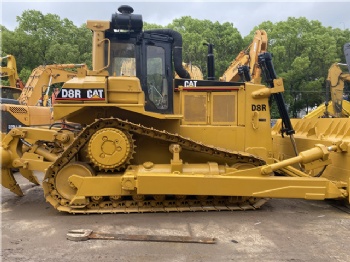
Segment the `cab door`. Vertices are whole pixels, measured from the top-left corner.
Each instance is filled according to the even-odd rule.
[[[165,42],[159,42],[152,40],[145,40],[142,48],[143,66],[142,73],[143,77],[141,77],[143,80],[142,87],[145,93],[146,101],[144,110],[166,114],[173,113],[173,102],[172,71],[171,43]]]

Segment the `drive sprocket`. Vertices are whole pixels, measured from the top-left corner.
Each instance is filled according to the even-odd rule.
[[[91,162],[97,170],[112,171],[119,170],[125,167],[129,162],[134,152],[134,142],[131,135],[127,131],[122,131],[116,128],[104,128],[97,131],[91,138],[88,143],[88,157]]]

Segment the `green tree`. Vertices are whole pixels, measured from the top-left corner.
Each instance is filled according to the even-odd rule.
[[[340,49],[339,44],[345,42],[345,36],[343,40],[341,37],[347,33],[336,31],[339,29],[326,28],[318,21],[310,21],[303,17],[299,18],[290,17],[285,21],[274,23],[268,21],[264,22],[257,27],[266,30],[269,40],[268,49],[273,55],[275,68],[278,75],[284,79],[285,93],[285,97],[293,117],[297,117],[297,113],[303,108],[312,107],[323,102],[325,98],[325,88],[324,81],[327,75],[327,71],[331,64],[340,59]]]
[[[20,77],[26,82],[28,71],[33,69],[40,65],[59,63],[82,63],[91,64],[91,32],[85,26],[77,27],[69,19],[60,19],[59,15],[51,14],[43,15],[40,11],[30,10],[22,12],[22,15],[17,17],[18,27],[12,32],[3,27],[1,28],[2,42],[2,55],[11,54],[15,56]]]
[[[191,62],[193,64],[199,67],[202,71],[205,77],[207,74],[207,55],[208,53],[207,46],[203,45],[205,43],[210,43],[214,44],[215,70],[216,80],[221,76],[236,56],[243,46],[243,40],[238,30],[232,24],[227,22],[222,24],[218,22],[214,22],[207,20],[202,20],[194,19],[189,16],[185,16],[178,19],[175,19],[168,27],[182,34],[183,40],[183,61],[187,63]]]

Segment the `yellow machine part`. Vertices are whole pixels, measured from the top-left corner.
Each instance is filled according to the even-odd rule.
[[[59,64],[53,65],[40,66],[34,69],[31,74],[18,100],[22,106],[23,105],[33,106],[40,105],[39,101],[43,98],[43,93],[47,92],[50,85],[57,83],[63,83],[73,78],[77,75],[76,68],[86,68],[86,64]],[[73,69],[76,71],[68,71]]]
[[[342,144],[329,146],[318,145],[301,153],[296,157],[266,165],[264,161],[248,153],[233,151],[206,145],[178,135],[135,124],[114,118],[96,120],[76,136],[68,131],[49,129],[14,128],[2,141],[1,154],[2,184],[18,195],[22,194],[13,176],[11,168],[19,168],[24,171],[20,173],[34,183],[36,179],[31,170],[42,170],[46,172],[43,184],[45,199],[60,211],[75,213],[115,213],[225,210],[243,210],[260,208],[267,197],[300,198],[319,200],[330,198],[345,198],[349,196],[346,179],[337,177],[334,182],[324,177],[313,177],[288,166],[299,163],[308,166],[321,168],[330,164],[329,157],[331,151],[347,148]],[[159,164],[151,161],[128,165],[125,170],[118,171],[119,167],[138,158],[138,150],[145,159],[152,159],[151,150],[158,153],[152,157],[170,156],[170,163]],[[145,140],[153,141],[155,148],[142,146],[139,150],[132,145],[134,139],[138,141]],[[80,161],[75,161],[80,154],[84,155],[93,148],[97,148],[90,157],[96,168],[93,168],[80,156]],[[272,173],[285,168],[296,176],[294,177],[276,177]],[[182,156],[189,160],[192,155],[199,159],[209,159],[206,163],[188,163],[182,160]],[[23,140],[28,148],[21,153],[16,150]],[[43,145],[41,141],[47,141]]]
[[[252,43],[244,50],[242,50],[232,62],[220,78],[220,81],[230,81],[232,82],[239,81],[240,77],[238,72],[239,67],[244,66],[244,65],[249,66],[249,72],[252,78],[252,82],[257,83],[257,84],[261,83],[261,69],[258,65],[258,56],[259,54],[267,51],[268,39],[267,34],[265,30],[256,30],[254,36]]]
[[[1,114],[2,123],[1,132],[5,133],[15,127],[26,126],[35,126],[50,125],[54,123],[53,118],[52,105],[59,88],[52,90],[50,88],[52,84],[65,82],[73,78],[77,75],[77,69],[87,68],[85,64],[57,64],[53,65],[39,66],[33,70],[26,84],[23,89],[12,87],[2,87],[1,90],[2,95]],[[49,95],[52,91],[51,99],[49,99]],[[5,100],[9,98],[13,100]]]
[[[8,55],[4,57],[1,57],[0,59],[0,63],[1,61],[6,59],[7,60],[7,64],[6,67],[4,67],[0,66],[0,76],[1,78],[5,77],[9,79],[10,85],[12,87],[17,87],[16,85],[18,80],[20,80],[18,75],[16,61],[15,57],[12,55]]]
[[[7,111],[17,119],[23,124],[29,126],[33,126],[48,125],[53,123],[53,118],[52,114],[51,109],[47,107],[27,106],[18,105],[6,104],[2,104],[1,107],[2,111]]]
[[[197,66],[193,65],[190,63],[182,63],[184,69],[190,74],[191,78],[191,79],[202,80],[203,80],[203,74],[201,70]],[[177,74],[175,74],[175,78],[179,78]]]
[[[315,118],[319,118],[324,116],[326,111],[326,107],[325,104],[322,104],[312,111],[303,117],[307,119]],[[350,102],[345,100],[343,100],[342,103],[342,113],[343,117],[350,117]],[[332,101],[330,101],[328,106],[327,109],[330,115],[335,115],[333,108]]]
[[[317,175],[321,171],[323,177],[348,183],[350,176],[350,118],[305,118],[303,119],[291,119],[295,132],[294,137],[299,151],[302,151],[311,148],[316,144],[320,143],[328,146],[332,145],[336,145],[340,147],[342,151],[340,152],[330,154],[331,163],[322,173],[322,167],[315,170],[313,175]],[[272,129],[274,157],[279,160],[287,159],[296,155],[288,137],[281,137],[280,132],[281,128],[282,128],[280,119]]]

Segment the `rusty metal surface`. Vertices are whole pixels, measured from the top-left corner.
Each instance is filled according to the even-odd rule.
[[[67,234],[67,239],[73,241],[85,241],[90,239],[93,240],[108,240],[131,241],[135,241],[158,242],[170,242],[191,243],[212,244],[216,244],[216,238],[206,237],[183,236],[177,235],[153,235],[143,234],[145,235],[139,234],[116,234],[101,232],[95,232],[89,229],[78,229],[74,230],[70,230]]]

